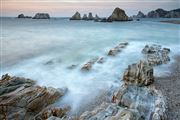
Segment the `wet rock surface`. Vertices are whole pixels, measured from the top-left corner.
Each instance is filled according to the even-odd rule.
[[[35,86],[35,82],[32,80],[20,77],[12,77],[7,74],[1,77],[3,78],[0,81],[0,115],[1,119],[16,119],[20,120],[29,119],[33,119],[35,115],[48,106],[52,104],[62,96],[63,96],[64,92],[64,91],[60,89],[56,89],[51,87],[46,88],[46,87]]]
[[[149,64],[150,66],[154,66],[162,64],[164,64],[170,61],[169,52],[170,54],[170,49],[168,48],[161,48],[163,47],[159,45],[155,45],[156,44],[152,45],[147,45],[143,48],[142,52],[145,56],[145,58]]]
[[[126,85],[127,84],[134,84],[140,86],[146,86],[152,84],[154,80],[153,73],[153,68],[149,66],[149,64],[145,61],[140,61],[140,62],[135,64],[129,65],[127,69],[125,70],[124,74],[123,79]]]
[[[121,49],[124,49],[128,44],[128,42],[123,42],[125,43],[121,43],[113,48],[109,50],[108,55],[110,56],[114,56],[120,52],[123,50]]]

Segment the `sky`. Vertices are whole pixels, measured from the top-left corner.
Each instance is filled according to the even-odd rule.
[[[138,11],[141,11],[145,13],[145,14],[150,11],[158,8],[162,8],[166,10],[177,9],[175,8],[180,8],[180,4],[179,0],[0,0],[1,11],[1,15],[0,16],[16,16],[21,13],[22,13],[29,16],[34,16],[35,13],[39,12],[48,13],[53,17],[69,17],[73,15],[76,11],[78,11],[82,14],[90,12],[92,12],[94,15],[97,14],[101,17],[109,16],[112,12],[114,8],[118,7],[124,9],[129,16],[136,14],[137,14]]]

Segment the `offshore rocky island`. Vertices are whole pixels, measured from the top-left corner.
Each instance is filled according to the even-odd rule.
[[[58,89],[50,87],[45,87],[37,86],[33,80],[25,78],[19,77],[12,77],[7,74],[3,75],[0,81],[0,119],[9,119],[28,120],[32,119],[39,120],[46,120],[44,119],[53,120],[111,120],[167,120],[167,106],[166,99],[161,92],[154,83],[155,80],[153,72],[153,67],[159,65],[164,64],[170,61],[169,52],[170,54],[170,48],[163,48],[159,45],[147,45],[142,49],[142,53],[145,57],[137,63],[128,66],[124,73],[122,77],[124,84],[118,89],[113,92],[110,96],[110,101],[105,101],[98,105],[90,111],[84,112],[78,116],[69,116],[67,112],[71,109],[69,106],[63,107],[59,107],[52,104],[64,95],[65,95],[68,89]],[[95,62],[104,63],[103,59],[107,57],[115,56],[121,53],[122,49],[126,49],[129,43],[125,42],[119,44],[113,48],[108,51],[107,56],[101,57],[98,59],[93,59],[89,62],[82,66],[82,70],[90,71],[92,66]]]

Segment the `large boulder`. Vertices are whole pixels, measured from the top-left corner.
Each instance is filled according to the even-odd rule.
[[[6,113],[6,118],[9,119],[16,119],[20,120],[29,119],[33,119],[35,115],[39,113],[40,111],[53,103],[57,100],[64,94],[64,90],[52,88],[53,87],[43,87],[33,85],[35,84],[33,80],[28,79],[20,77],[12,77],[7,74],[5,75],[4,75],[0,81],[0,106],[1,104],[0,110],[0,114],[5,115]]]
[[[77,12],[69,19],[72,20],[81,20],[81,16],[79,12]]]
[[[168,48],[163,48],[159,45],[155,45],[156,44],[152,45],[147,45],[143,48],[142,52],[145,56],[146,61],[150,64],[149,65],[153,66],[162,64],[166,63],[170,61],[170,57],[168,56],[170,52],[170,49]]]
[[[107,21],[128,21],[129,19],[124,10],[123,10],[119,8],[115,8],[112,14],[110,14],[112,15],[108,17]]]
[[[35,19],[50,19],[50,15],[47,13],[36,13],[34,17],[32,18]]]
[[[152,83],[153,83],[154,79],[153,74],[153,68],[149,66],[149,64],[145,61],[140,61],[140,62],[135,64],[129,65],[127,69],[125,71],[123,76],[123,80],[125,83],[126,84],[132,84],[140,86],[146,86]]]

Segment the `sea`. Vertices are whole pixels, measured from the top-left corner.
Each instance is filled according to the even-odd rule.
[[[167,64],[155,67],[154,75],[159,76],[166,75],[170,72],[168,68],[169,66],[174,60],[174,55],[180,55],[180,25],[159,22],[163,20],[173,20],[171,19],[140,19],[140,21],[116,22],[109,23],[77,20],[71,21],[67,18],[55,18],[39,20],[31,19],[5,18],[1,17],[0,27],[1,27],[0,31],[1,35],[0,55],[1,68],[0,75],[7,73],[13,76],[18,76],[32,79],[36,81],[36,84],[41,86],[58,88],[63,89],[67,89],[67,91],[63,97],[54,104],[61,106],[64,105],[71,106],[71,114],[78,114],[81,108],[88,107],[92,101],[96,101],[97,97],[110,92],[110,96],[119,87],[123,84],[122,78],[124,70],[128,67],[129,64],[135,63],[144,58],[143,57],[142,50],[146,44],[157,44],[171,49],[170,56],[172,61]],[[110,49],[123,42],[127,42],[130,44],[115,56],[108,56],[107,54]],[[101,58],[102,56],[105,62],[101,64],[95,63],[89,71],[82,71],[81,68],[87,62],[95,58]]]

